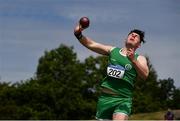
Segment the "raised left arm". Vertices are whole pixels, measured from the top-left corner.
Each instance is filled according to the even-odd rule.
[[[135,59],[134,53],[135,53],[134,49],[130,49],[127,51],[127,55],[129,59],[132,63],[138,74],[138,77],[143,78],[141,79],[146,80],[147,76],[148,78],[149,72],[149,68],[148,67],[146,58],[143,56],[139,55],[137,59]]]
[[[140,57],[139,55],[136,61],[135,58],[132,62],[134,66],[134,67],[136,70],[138,74],[138,76],[144,80],[146,80],[149,74],[149,69],[147,65],[147,61],[145,57],[140,55]]]

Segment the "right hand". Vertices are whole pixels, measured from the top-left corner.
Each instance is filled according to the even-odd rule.
[[[84,29],[80,26],[82,25],[78,24],[77,25],[74,30],[74,34],[79,41],[82,37],[83,37],[82,32]]]
[[[78,23],[75,28],[74,30],[74,34],[76,34],[80,33],[84,30],[79,23]]]

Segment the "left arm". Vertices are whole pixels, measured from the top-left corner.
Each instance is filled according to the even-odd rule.
[[[149,69],[147,63],[147,61],[145,57],[140,55],[138,57],[136,61],[134,54],[134,50],[130,49],[127,53],[127,55],[129,59],[132,63],[138,74],[138,76],[144,80],[146,80],[146,78],[147,78],[149,73]]]
[[[144,80],[146,80],[148,76],[149,72],[148,66],[147,65],[147,61],[145,57],[140,55],[140,57],[139,55],[136,61],[135,58],[132,62],[134,66],[134,67],[136,70],[138,74],[138,76]]]

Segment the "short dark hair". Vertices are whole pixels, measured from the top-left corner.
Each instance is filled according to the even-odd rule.
[[[134,29],[133,31],[132,29],[128,35],[132,33],[135,33],[139,35],[140,37],[140,42],[146,43],[145,42],[144,38],[145,32],[137,29]]]

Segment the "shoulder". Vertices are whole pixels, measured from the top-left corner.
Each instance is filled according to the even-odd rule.
[[[145,56],[142,55],[138,55],[137,60],[141,63],[147,64],[147,60]]]
[[[120,50],[122,48],[117,47],[113,47],[110,49],[110,53],[111,52],[115,50]]]
[[[140,59],[144,60],[145,59],[146,61],[146,57],[142,55],[138,55],[138,59],[142,60]]]
[[[117,47],[113,46],[109,49],[109,54],[113,51],[119,49]]]

